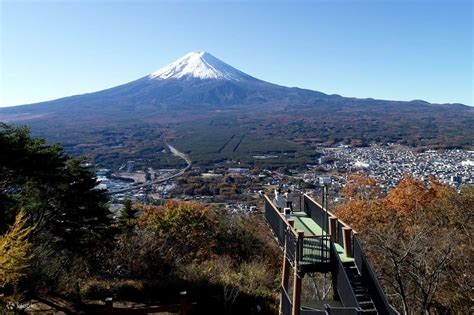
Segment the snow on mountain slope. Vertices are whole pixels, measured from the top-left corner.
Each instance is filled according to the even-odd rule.
[[[151,79],[187,79],[191,78],[206,79],[221,79],[239,81],[256,80],[256,79],[232,67],[206,52],[191,52],[172,63],[152,73],[148,77]]]

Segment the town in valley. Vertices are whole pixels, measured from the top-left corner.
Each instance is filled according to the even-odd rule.
[[[136,169],[134,161],[128,161],[116,170],[98,168],[96,172],[99,183],[98,188],[106,189],[111,197],[111,209],[118,214],[124,200],[129,199],[136,202],[159,204],[170,198],[177,198],[185,200],[195,200],[220,207],[225,214],[252,214],[261,211],[261,196],[265,193],[272,195],[274,190],[280,187],[285,191],[289,189],[297,193],[308,193],[320,197],[321,191],[317,179],[322,176],[330,176],[332,180],[330,188],[330,196],[332,204],[344,201],[344,197],[340,193],[347,181],[350,174],[361,173],[376,180],[382,191],[386,192],[406,176],[425,181],[431,178],[458,189],[464,186],[474,183],[474,151],[458,149],[450,150],[421,150],[393,144],[354,148],[343,144],[337,146],[316,148],[315,152],[319,157],[312,163],[289,169],[281,167],[276,169],[240,165],[236,161],[227,160],[211,168],[192,164],[184,171],[178,168],[165,168],[156,170],[150,167]],[[279,157],[274,154],[253,156],[257,160]],[[183,176],[174,176],[181,172]]]

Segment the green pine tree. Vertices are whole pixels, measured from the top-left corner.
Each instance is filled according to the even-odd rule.
[[[134,207],[131,200],[127,198],[122,201],[123,207],[120,213],[120,221],[122,225],[127,227],[131,227],[133,219],[134,219],[137,212],[137,211]]]
[[[93,171],[84,158],[72,158],[65,154],[59,145],[47,145],[44,139],[32,138],[29,129],[25,127],[15,127],[0,123],[0,217],[5,219],[0,220],[0,234],[5,233],[9,226],[13,224],[18,209],[24,208],[35,227],[35,237],[47,237],[63,248],[73,250],[74,252],[83,251],[94,252],[94,245],[103,246],[104,240],[111,236],[111,214],[107,205],[108,199],[104,191],[96,189],[97,181]]]

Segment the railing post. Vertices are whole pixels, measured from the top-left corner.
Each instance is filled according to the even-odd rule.
[[[301,192],[299,195],[299,211],[301,212],[305,209],[302,209],[302,196],[303,196]]]
[[[301,295],[302,279],[299,270],[299,265],[301,258],[303,246],[304,232],[299,230],[297,233],[297,248],[295,258],[294,271],[293,292],[293,296],[292,315],[300,315]]]
[[[288,238],[286,234],[285,233],[284,242],[283,262],[282,281],[282,285],[286,292],[288,292],[289,281],[290,271],[290,264],[288,260],[287,252]],[[288,314],[284,314],[283,311],[283,299],[287,298],[285,297],[283,292],[281,292],[280,305],[279,314],[282,315],[290,315]],[[288,223],[290,227],[294,227],[294,220],[289,218]],[[286,233],[293,233],[290,231],[286,231]]]
[[[352,241],[351,237],[352,235],[352,229],[347,227],[344,227],[343,230],[343,242],[345,255],[348,257],[353,257]]]
[[[109,297],[105,299],[104,314],[113,314],[113,298],[111,297]]]
[[[337,225],[338,221],[336,217],[332,216],[330,217],[329,218],[329,231],[331,238],[332,241],[335,242],[337,241]]]
[[[181,292],[180,293],[180,314],[185,315],[189,314],[190,309],[190,305],[188,300],[187,291],[183,291]]]

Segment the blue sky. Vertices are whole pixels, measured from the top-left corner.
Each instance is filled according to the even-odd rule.
[[[432,102],[460,102],[473,106],[473,2],[452,0],[346,1],[299,1],[285,2],[251,1],[11,1],[0,0],[0,106],[18,105],[100,90],[139,78],[173,61],[190,51],[206,51],[237,68],[255,77],[278,84],[305,88],[348,96],[403,100],[422,99]]]

